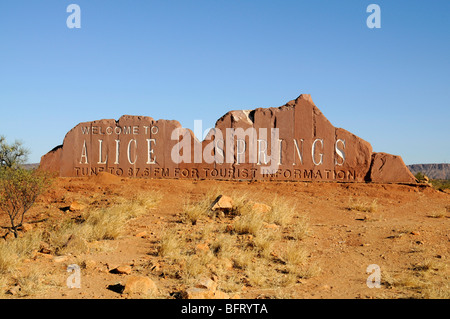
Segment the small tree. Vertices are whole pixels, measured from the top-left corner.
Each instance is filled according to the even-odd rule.
[[[0,136],[0,167],[16,167],[26,162],[30,151],[21,145],[23,144],[19,141],[15,141],[12,145],[7,144],[5,136]]]
[[[0,212],[7,214],[9,217],[11,226],[10,228],[16,238],[18,237],[18,228],[22,226],[25,215],[35,202],[38,196],[50,185],[51,179],[47,173],[39,170],[29,170],[19,167],[15,168],[11,167],[0,167]]]

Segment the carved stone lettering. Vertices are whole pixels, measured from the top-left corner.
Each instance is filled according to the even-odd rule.
[[[335,128],[315,105],[309,95],[300,95],[297,99],[290,101],[283,106],[250,110],[230,111],[220,118],[202,141],[198,140],[191,130],[182,127],[178,121],[156,120],[150,117],[124,115],[118,121],[111,119],[80,123],[67,133],[62,144],[41,158],[41,168],[58,173],[64,177],[84,177],[106,172],[123,177],[197,179],[248,180],[367,182],[389,182],[416,183],[415,178],[403,163],[401,157],[383,153],[373,153],[370,143],[341,128]]]

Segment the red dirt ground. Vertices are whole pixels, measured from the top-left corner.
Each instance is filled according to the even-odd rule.
[[[308,260],[320,268],[320,272],[308,279],[302,279],[286,291],[276,292],[244,286],[235,293],[241,298],[352,298],[432,298],[449,296],[449,234],[450,195],[427,186],[417,186],[390,184],[366,184],[299,182],[250,182],[130,179],[122,179],[105,174],[89,178],[57,178],[51,190],[41,197],[25,218],[27,222],[45,220],[33,224],[35,228],[44,228],[68,218],[75,218],[79,213],[63,209],[75,200],[90,205],[113,204],[117,196],[128,198],[139,192],[160,192],[162,199],[155,210],[128,222],[126,234],[118,239],[107,241],[105,249],[91,249],[89,253],[69,256],[62,262],[55,261],[54,256],[37,253],[31,258],[25,260],[15,276],[31,267],[37,267],[45,273],[46,288],[30,294],[24,298],[127,298],[130,297],[113,291],[107,286],[125,283],[128,275],[111,274],[108,270],[120,264],[132,264],[132,275],[141,274],[148,276],[155,282],[161,292],[158,298],[172,298],[171,293],[182,288],[178,282],[150,269],[157,261],[153,253],[163,230],[177,222],[186,199],[201,199],[211,188],[219,188],[224,194],[245,193],[251,200],[268,203],[275,196],[295,203],[298,213],[309,218],[310,235],[303,242],[309,253]],[[89,260],[94,266],[81,269],[82,289],[71,289],[66,287],[67,265]],[[383,285],[379,288],[368,288],[366,268],[372,263],[380,266]],[[376,208],[371,213],[348,208],[353,199],[366,203],[376,202]],[[418,270],[417,265],[426,261],[430,265],[426,275]],[[4,215],[0,217],[0,225],[8,226],[8,219]],[[135,237],[141,231],[146,231],[149,236]],[[2,298],[17,298],[21,296],[6,294]],[[423,284],[414,283],[413,279],[420,279]]]

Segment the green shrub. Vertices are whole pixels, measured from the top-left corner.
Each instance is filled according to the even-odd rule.
[[[33,205],[39,195],[47,189],[50,185],[51,179],[47,173],[37,170],[28,170],[21,168],[7,167],[5,166],[0,168],[0,212],[8,215],[11,225],[10,229],[14,234],[17,239],[18,235],[17,230],[22,225],[24,216]]]
[[[14,168],[18,167],[26,162],[28,154],[29,154],[29,150],[23,147],[21,142],[15,140],[14,144],[10,145],[6,143],[6,139],[4,136],[0,136],[0,167],[7,167]]]

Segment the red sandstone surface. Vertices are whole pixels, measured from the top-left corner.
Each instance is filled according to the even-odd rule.
[[[230,111],[219,119],[204,141],[197,141],[191,130],[182,128],[178,121],[158,120],[144,116],[123,116],[117,121],[112,119],[81,123],[68,132],[61,147],[55,149],[42,157],[41,168],[58,173],[64,177],[78,177],[94,175],[103,171],[123,177],[201,179],[240,180],[332,181],[345,182],[384,182],[415,183],[415,179],[404,164],[401,157],[382,153],[373,153],[370,143],[341,128],[335,128],[315,105],[309,95],[304,94],[282,106],[244,111]]]

